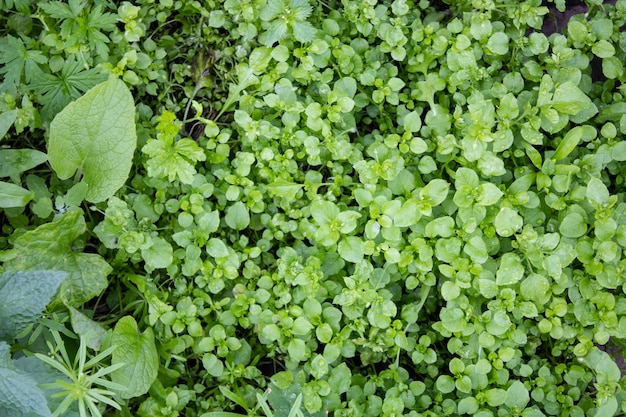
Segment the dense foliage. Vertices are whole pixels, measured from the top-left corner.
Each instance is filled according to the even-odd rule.
[[[43,294],[27,316],[0,303],[0,316],[16,320],[20,327],[0,323],[0,375],[30,375],[22,392],[46,396],[50,413],[0,384],[0,409],[15,415],[223,416],[243,415],[424,416],[613,416],[626,412],[622,348],[626,339],[626,195],[624,191],[626,151],[625,33],[626,1],[587,0],[565,21],[566,1],[514,0],[324,0],[162,0],[110,1],[0,0],[0,261],[0,299],[29,300],[12,282],[24,272],[57,291],[41,318]]]

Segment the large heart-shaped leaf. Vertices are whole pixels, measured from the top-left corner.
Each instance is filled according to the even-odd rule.
[[[48,157],[53,168],[60,179],[67,179],[74,175],[77,170],[83,175],[82,179],[88,186],[86,200],[93,202],[104,201],[120,189],[128,178],[136,145],[135,108],[132,95],[124,83],[118,79],[111,78],[88,91],[85,95],[70,104],[54,118],[50,126],[50,137],[48,149]]]

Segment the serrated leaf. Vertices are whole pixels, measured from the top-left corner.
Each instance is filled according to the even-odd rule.
[[[67,272],[68,276],[59,289],[59,294],[69,305],[79,305],[100,294],[107,287],[107,276],[112,270],[111,266],[98,254],[74,252],[73,243],[79,236],[83,235],[86,227],[85,221],[81,213],[76,210],[70,210],[53,222],[42,225],[33,230],[23,233],[13,241],[16,257],[8,261],[4,265],[7,271],[48,270],[54,270]]]
[[[11,341],[22,331],[39,317],[67,276],[66,272],[39,270],[19,272],[6,272],[0,276],[0,340]]]
[[[0,415],[14,417],[30,417],[34,416],[43,417],[50,417],[51,413],[47,405],[46,399],[42,391],[37,387],[37,382],[26,373],[18,369],[11,363],[10,352],[10,346],[3,341],[0,341]]]
[[[294,22],[293,27],[293,32],[295,39],[302,43],[306,43],[310,42],[314,39],[317,32],[316,28],[308,22]]]
[[[48,147],[48,154],[51,165],[61,179],[68,179],[79,169],[82,173],[84,182],[90,187],[85,198],[92,203],[106,200],[122,187],[128,178],[136,145],[135,110],[133,97],[124,83],[118,79],[111,78],[88,91],[85,95],[70,104],[54,118],[50,126],[50,137]]]
[[[126,390],[118,393],[124,399],[136,397],[146,393],[156,378],[158,372],[159,360],[152,329],[148,327],[144,332],[140,332],[134,319],[130,316],[125,316],[116,323],[111,339],[111,345],[116,347],[112,354],[111,365],[126,364],[123,368],[118,369],[111,374],[112,381],[126,387]]]

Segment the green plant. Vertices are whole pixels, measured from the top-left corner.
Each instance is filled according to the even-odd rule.
[[[106,334],[108,330],[130,349],[112,353],[111,362],[146,362],[110,374],[118,384],[137,374],[145,375],[136,391],[117,392],[118,415],[164,416],[290,413],[369,416],[474,415],[482,416],[617,415],[624,412],[624,381],[620,367],[626,325],[623,275],[626,222],[623,190],[626,128],[624,82],[626,3],[577,2],[585,11],[549,30],[548,19],[565,9],[565,2],[494,0],[453,1],[401,0],[333,1],[147,0],[135,2],[2,2],[1,60],[0,133],[9,169],[2,169],[2,268],[12,271],[63,264],[69,278],[62,284],[58,306]],[[123,118],[126,134],[120,172],[102,172],[99,162],[117,159],[102,152],[99,135],[73,135],[65,128],[82,116],[87,103],[101,103],[104,91],[121,100],[134,116]],[[101,122],[119,113],[114,105],[94,108]],[[282,405],[271,396],[284,391]]]
[[[20,416],[25,415],[49,416],[50,414],[43,392],[38,388],[37,383],[33,377],[17,366],[17,362],[12,360],[11,356],[10,345],[18,336],[28,329],[41,314],[61,283],[67,277],[65,273],[54,271],[30,271],[26,272],[3,273],[0,277],[0,411],[5,415]]]
[[[114,398],[116,391],[124,391],[128,387],[113,382],[104,377],[127,365],[123,363],[115,363],[109,366],[102,366],[102,361],[112,354],[117,346],[113,345],[94,356],[87,359],[87,347],[88,339],[81,337],[77,353],[72,361],[58,332],[52,331],[54,343],[49,343],[49,355],[35,354],[36,357],[63,375],[65,379],[59,379],[54,382],[40,385],[42,389],[54,391],[51,398],[62,398],[61,402],[52,414],[53,417],[65,415],[72,405],[76,403],[80,417],[102,417],[100,404],[110,406],[119,410],[121,408]]]

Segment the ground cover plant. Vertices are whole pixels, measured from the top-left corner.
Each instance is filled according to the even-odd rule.
[[[400,0],[211,0],[63,1],[1,0],[0,29],[0,414],[12,416],[372,416],[614,416],[626,412],[623,347],[626,337],[626,271],[625,116],[626,1]]]

